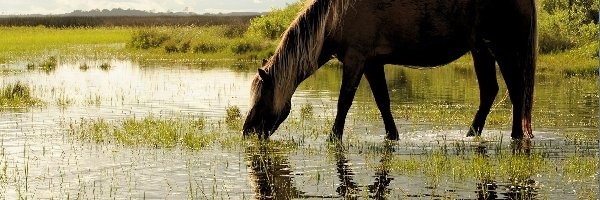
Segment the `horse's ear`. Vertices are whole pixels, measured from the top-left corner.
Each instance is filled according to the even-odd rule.
[[[272,83],[272,79],[271,76],[266,73],[267,72],[260,68],[258,69],[258,73],[260,77],[263,81],[263,82]]]
[[[262,59],[262,66],[265,67],[268,61],[267,59]]]

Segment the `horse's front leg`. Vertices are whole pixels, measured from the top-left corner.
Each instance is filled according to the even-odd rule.
[[[350,108],[362,76],[364,72],[364,59],[361,55],[353,54],[347,54],[343,60],[343,77],[339,97],[338,99],[337,112],[330,140],[341,140],[343,135],[343,131],[347,114]]]
[[[382,118],[384,122],[386,133],[386,139],[393,140],[397,140],[399,136],[398,131],[391,112],[390,103],[390,99],[386,82],[384,69],[382,63],[377,65],[369,65],[365,70],[365,76],[368,81],[372,91],[374,98],[379,109],[381,113]]]
[[[489,113],[499,89],[496,77],[495,62],[492,54],[481,39],[477,44],[476,48],[472,51],[472,55],[480,92],[480,104],[471,126],[467,134],[468,137],[473,136],[480,136],[482,132],[487,117]]]

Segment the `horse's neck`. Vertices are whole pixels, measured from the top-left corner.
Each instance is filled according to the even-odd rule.
[[[276,95],[275,110],[279,111],[291,98],[298,85],[317,71],[319,67],[331,58],[332,48],[326,45],[327,38],[334,31],[327,28],[336,27],[337,20],[342,13],[336,10],[339,6],[330,5],[331,1],[315,1],[302,15],[297,18],[286,32],[274,56],[273,62],[270,66],[274,67],[272,72],[275,76],[276,83],[275,90]],[[352,1],[350,0],[340,0],[340,2]],[[340,4],[336,0],[335,5]],[[326,23],[334,23],[330,26]],[[346,6],[341,6],[344,10]]]

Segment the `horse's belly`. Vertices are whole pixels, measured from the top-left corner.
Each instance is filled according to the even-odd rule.
[[[475,38],[477,13],[471,11],[476,7],[475,0],[450,0],[446,1],[426,0],[401,0],[395,1],[373,0],[359,1],[354,11],[349,12],[342,28],[344,34],[339,34],[340,41],[350,47],[364,52],[367,57],[376,57],[386,63],[391,64],[422,66],[436,66],[446,64],[460,57],[473,48]],[[368,10],[372,12],[363,11]]]
[[[443,65],[451,62],[462,56],[472,48],[466,42],[462,45],[443,45],[445,44],[433,45],[430,47],[425,47],[421,46],[417,47],[379,47],[375,48],[376,56],[378,59],[382,60],[387,64],[391,64],[406,65],[427,67]]]

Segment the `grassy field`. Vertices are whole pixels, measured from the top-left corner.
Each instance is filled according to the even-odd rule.
[[[107,55],[111,55],[123,50],[123,46],[130,38],[134,28],[122,28],[118,27],[104,28],[70,28],[60,29],[40,27],[0,27],[0,43],[0,63],[14,62],[26,60],[32,60],[39,61],[48,56],[80,56],[87,57],[94,56],[98,54]]]
[[[52,56],[56,57],[60,60],[95,59],[129,59],[141,61],[154,60],[167,60],[171,62],[191,62],[208,59],[258,59],[268,57],[276,44],[276,40],[263,40],[246,35],[235,29],[224,26],[196,27],[110,27],[88,28],[50,28],[38,26],[39,27],[0,27],[0,55],[0,63],[26,62],[35,63],[40,63]],[[558,53],[543,54],[539,55],[538,64],[538,73],[560,73],[570,76],[597,76],[598,72],[597,42],[582,47]],[[135,42],[157,39],[152,37],[164,37],[164,40],[154,46],[141,47]],[[470,62],[470,56],[466,56],[458,62]]]
[[[247,26],[250,20],[255,17],[250,15],[246,16],[192,15],[194,16],[181,16],[165,15],[163,16],[126,16],[128,17],[119,16],[57,16],[9,17],[4,17],[0,18],[0,26],[42,26],[58,28],[88,27],[106,27],[123,26],[128,27],[151,26],[188,26],[192,25],[203,26],[228,25],[239,26]]]

